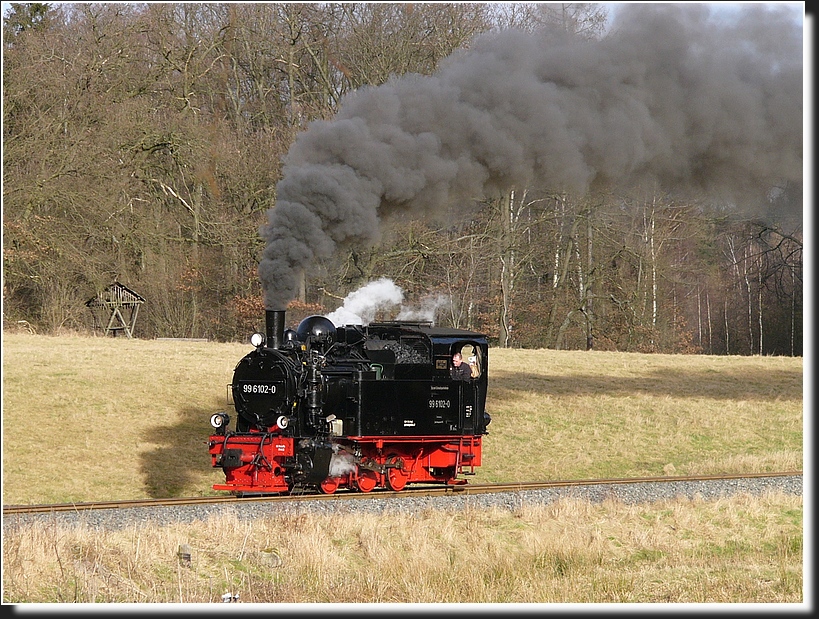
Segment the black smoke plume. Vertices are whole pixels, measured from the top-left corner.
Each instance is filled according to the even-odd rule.
[[[275,207],[268,212],[269,222],[261,231],[267,242],[259,268],[268,308],[283,308],[296,296],[298,273],[315,259],[329,257],[339,244],[376,242],[381,218],[398,209],[415,214],[440,211],[457,201],[470,201],[515,187],[536,187],[579,194],[599,187],[624,188],[648,184],[669,191],[705,192],[735,206],[766,195],[776,183],[802,184],[802,26],[790,6],[738,5],[731,20],[718,19],[707,4],[620,4],[608,34],[602,40],[585,40],[554,32],[531,34],[510,30],[478,36],[469,47],[447,58],[433,76],[404,75],[377,87],[363,87],[345,98],[334,120],[313,122],[295,141],[285,159]]]

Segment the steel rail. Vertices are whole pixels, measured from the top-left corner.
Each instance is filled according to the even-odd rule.
[[[322,500],[346,500],[417,496],[438,496],[450,494],[471,495],[505,492],[515,492],[553,488],[599,485],[618,485],[644,483],[688,482],[773,477],[800,476],[804,473],[799,471],[733,474],[712,474],[704,475],[568,480],[559,480],[535,482],[449,485],[445,486],[419,486],[398,491],[376,490],[366,493],[347,491],[330,494],[298,494],[237,496],[233,495],[174,498],[83,502],[59,504],[19,505],[3,505],[3,515],[25,514],[112,509],[129,509],[145,507],[164,507],[211,504],[254,502],[283,502],[299,500],[317,501]]]

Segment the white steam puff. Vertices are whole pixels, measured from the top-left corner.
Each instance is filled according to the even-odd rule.
[[[398,210],[417,216],[445,213],[450,205],[494,195],[519,186],[583,193],[591,189],[650,187],[666,191],[705,192],[721,202],[745,209],[763,202],[775,184],[802,186],[803,116],[803,30],[790,5],[739,3],[731,20],[719,20],[707,3],[639,3],[619,5],[609,34],[601,40],[583,40],[558,32],[526,33],[510,29],[483,35],[445,60],[433,76],[398,76],[377,87],[363,87],[345,97],[334,120],[313,122],[294,142],[284,161],[283,176],[276,189],[277,201],[261,231],[266,243],[259,269],[268,309],[284,309],[297,293],[297,275],[318,258],[330,258],[338,245],[377,242],[381,218]],[[801,210],[801,203],[782,207]]]
[[[415,305],[403,304],[404,294],[401,288],[388,278],[382,278],[365,285],[345,297],[342,306],[325,316],[336,326],[353,325],[366,325],[373,321],[378,311],[387,311],[398,306],[398,310],[395,320],[418,321],[428,321],[434,324],[437,310],[450,304],[449,298],[443,294],[425,296]]]
[[[330,460],[328,477],[341,477],[354,472],[358,469],[353,454],[348,453],[346,452],[338,453],[338,446],[334,445],[334,452]]]
[[[432,295],[422,298],[417,306],[403,306],[395,320],[418,321],[431,321],[434,325],[437,312],[440,308],[445,307],[450,305],[450,298],[443,294]]]
[[[337,326],[367,324],[372,321],[379,310],[387,310],[403,302],[403,291],[389,279],[383,278],[369,283],[349,294],[345,298],[341,307],[326,316],[330,320]]]

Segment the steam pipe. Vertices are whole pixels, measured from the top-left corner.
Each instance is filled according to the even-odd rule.
[[[271,348],[278,349],[283,341],[285,317],[286,310],[266,310],[265,314],[266,322],[266,347]]]
[[[322,389],[322,376],[319,367],[319,357],[311,353],[310,363],[308,367],[307,380],[307,406],[309,413],[309,418],[312,424],[317,427],[323,406]]]

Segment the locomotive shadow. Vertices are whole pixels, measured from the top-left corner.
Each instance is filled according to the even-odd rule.
[[[503,371],[490,372],[488,392],[502,398],[505,392],[541,392],[545,394],[561,396],[610,395],[640,395],[722,400],[802,401],[803,371],[783,370],[699,371],[672,370],[664,369],[644,376],[635,377],[607,376],[580,374],[515,373]]]
[[[206,443],[212,431],[208,418],[212,413],[225,408],[224,401],[214,400],[213,405],[206,410],[199,408],[186,408],[179,412],[179,422],[171,425],[154,426],[145,430],[141,440],[157,446],[142,456],[140,464],[140,472],[146,494],[152,498],[167,498],[187,495],[191,495],[191,486],[200,489],[195,494],[205,494],[214,482],[208,481],[207,474],[213,471]]]

